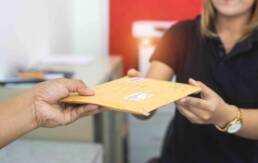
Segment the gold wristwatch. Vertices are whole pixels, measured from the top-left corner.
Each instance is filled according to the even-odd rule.
[[[238,132],[241,128],[243,123],[242,119],[242,115],[241,111],[238,107],[234,106],[235,107],[237,108],[237,116],[232,120],[225,125],[225,127],[221,128],[220,126],[216,125],[215,126],[219,131],[226,132],[230,134],[233,134]]]

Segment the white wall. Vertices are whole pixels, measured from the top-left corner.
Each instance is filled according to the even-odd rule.
[[[73,27],[75,32],[74,39],[74,45],[75,51],[79,53],[84,52],[90,52],[101,55],[109,53],[108,52],[108,19],[109,21],[108,14],[108,8],[109,8],[108,4],[109,0],[74,0],[74,14],[75,18],[74,25]]]
[[[54,53],[87,53],[95,55],[107,55],[108,51],[108,0],[49,0],[50,9],[50,13],[51,39],[51,51]]]
[[[0,66],[0,79],[2,73],[4,75],[3,68],[8,59],[8,65],[26,65],[31,62],[36,58],[51,53],[83,53],[93,55],[108,55],[108,0],[0,0]]]
[[[42,55],[48,52],[49,48],[48,47],[49,38],[48,31],[48,18],[47,14],[48,12],[47,1],[41,0],[0,0],[0,77],[4,75],[3,68],[11,65],[13,69],[14,67],[27,64],[32,61],[31,56],[36,55]]]
[[[73,28],[72,30],[74,16],[73,11],[73,6],[74,0],[48,0],[49,2],[49,23],[50,29],[49,33],[50,37],[50,47],[51,53],[69,53],[73,51]]]

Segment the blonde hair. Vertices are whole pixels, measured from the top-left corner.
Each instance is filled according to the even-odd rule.
[[[203,9],[201,17],[201,32],[202,36],[211,37],[217,37],[217,34],[213,31],[212,30],[212,26],[216,18],[217,11],[216,10],[211,1],[212,0],[203,0]],[[246,27],[246,34],[244,35],[247,35],[256,28],[258,27],[258,0],[256,0],[254,5],[253,8],[253,12],[250,21]]]

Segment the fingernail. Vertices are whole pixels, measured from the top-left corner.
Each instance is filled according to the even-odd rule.
[[[97,105],[88,105],[87,108],[93,110],[95,110],[99,108],[99,106]]]
[[[85,91],[85,95],[92,96],[95,94],[93,90],[87,88]]]
[[[181,103],[185,103],[186,101],[186,99],[184,98],[180,100]]]
[[[94,93],[94,91],[93,90],[88,88],[88,90],[87,88],[88,93]]]
[[[197,81],[192,78],[191,79],[190,77],[189,82],[194,84],[197,85],[199,83]]]

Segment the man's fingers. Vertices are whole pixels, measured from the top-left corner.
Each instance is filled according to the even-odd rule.
[[[94,91],[89,89],[88,87],[87,89],[87,87],[83,81],[79,80],[71,80],[71,85],[74,85],[71,87],[74,87],[76,93],[77,92],[80,94],[78,95],[90,96],[94,95]]]
[[[87,96],[93,96],[95,94],[94,91],[86,87],[78,87],[77,92],[80,94],[78,95]]]
[[[101,108],[96,108],[98,109],[90,110],[84,110],[86,111],[79,116],[81,117],[88,116],[92,116],[96,114],[101,113],[103,112]]]
[[[128,77],[140,77],[141,76],[140,72],[134,69],[130,69],[127,74]]]
[[[63,119],[60,124],[67,125],[75,121],[81,117],[92,115],[93,113],[96,114],[99,112],[100,108],[99,106],[95,105],[81,105],[83,106],[76,107],[72,106],[68,107],[65,109],[64,109],[62,113],[64,118]]]
[[[60,84],[64,85],[68,90],[70,92],[75,92],[79,93],[79,95],[91,96],[94,95],[94,91],[93,91],[88,88],[87,87],[83,81],[79,80],[62,79],[61,79],[58,79],[58,82],[60,82]]]
[[[101,110],[100,106],[96,105],[90,105],[92,104],[88,105],[84,105],[80,107],[80,111],[81,110],[78,116],[81,117],[92,115],[92,113],[96,113],[95,114],[100,112]]]

